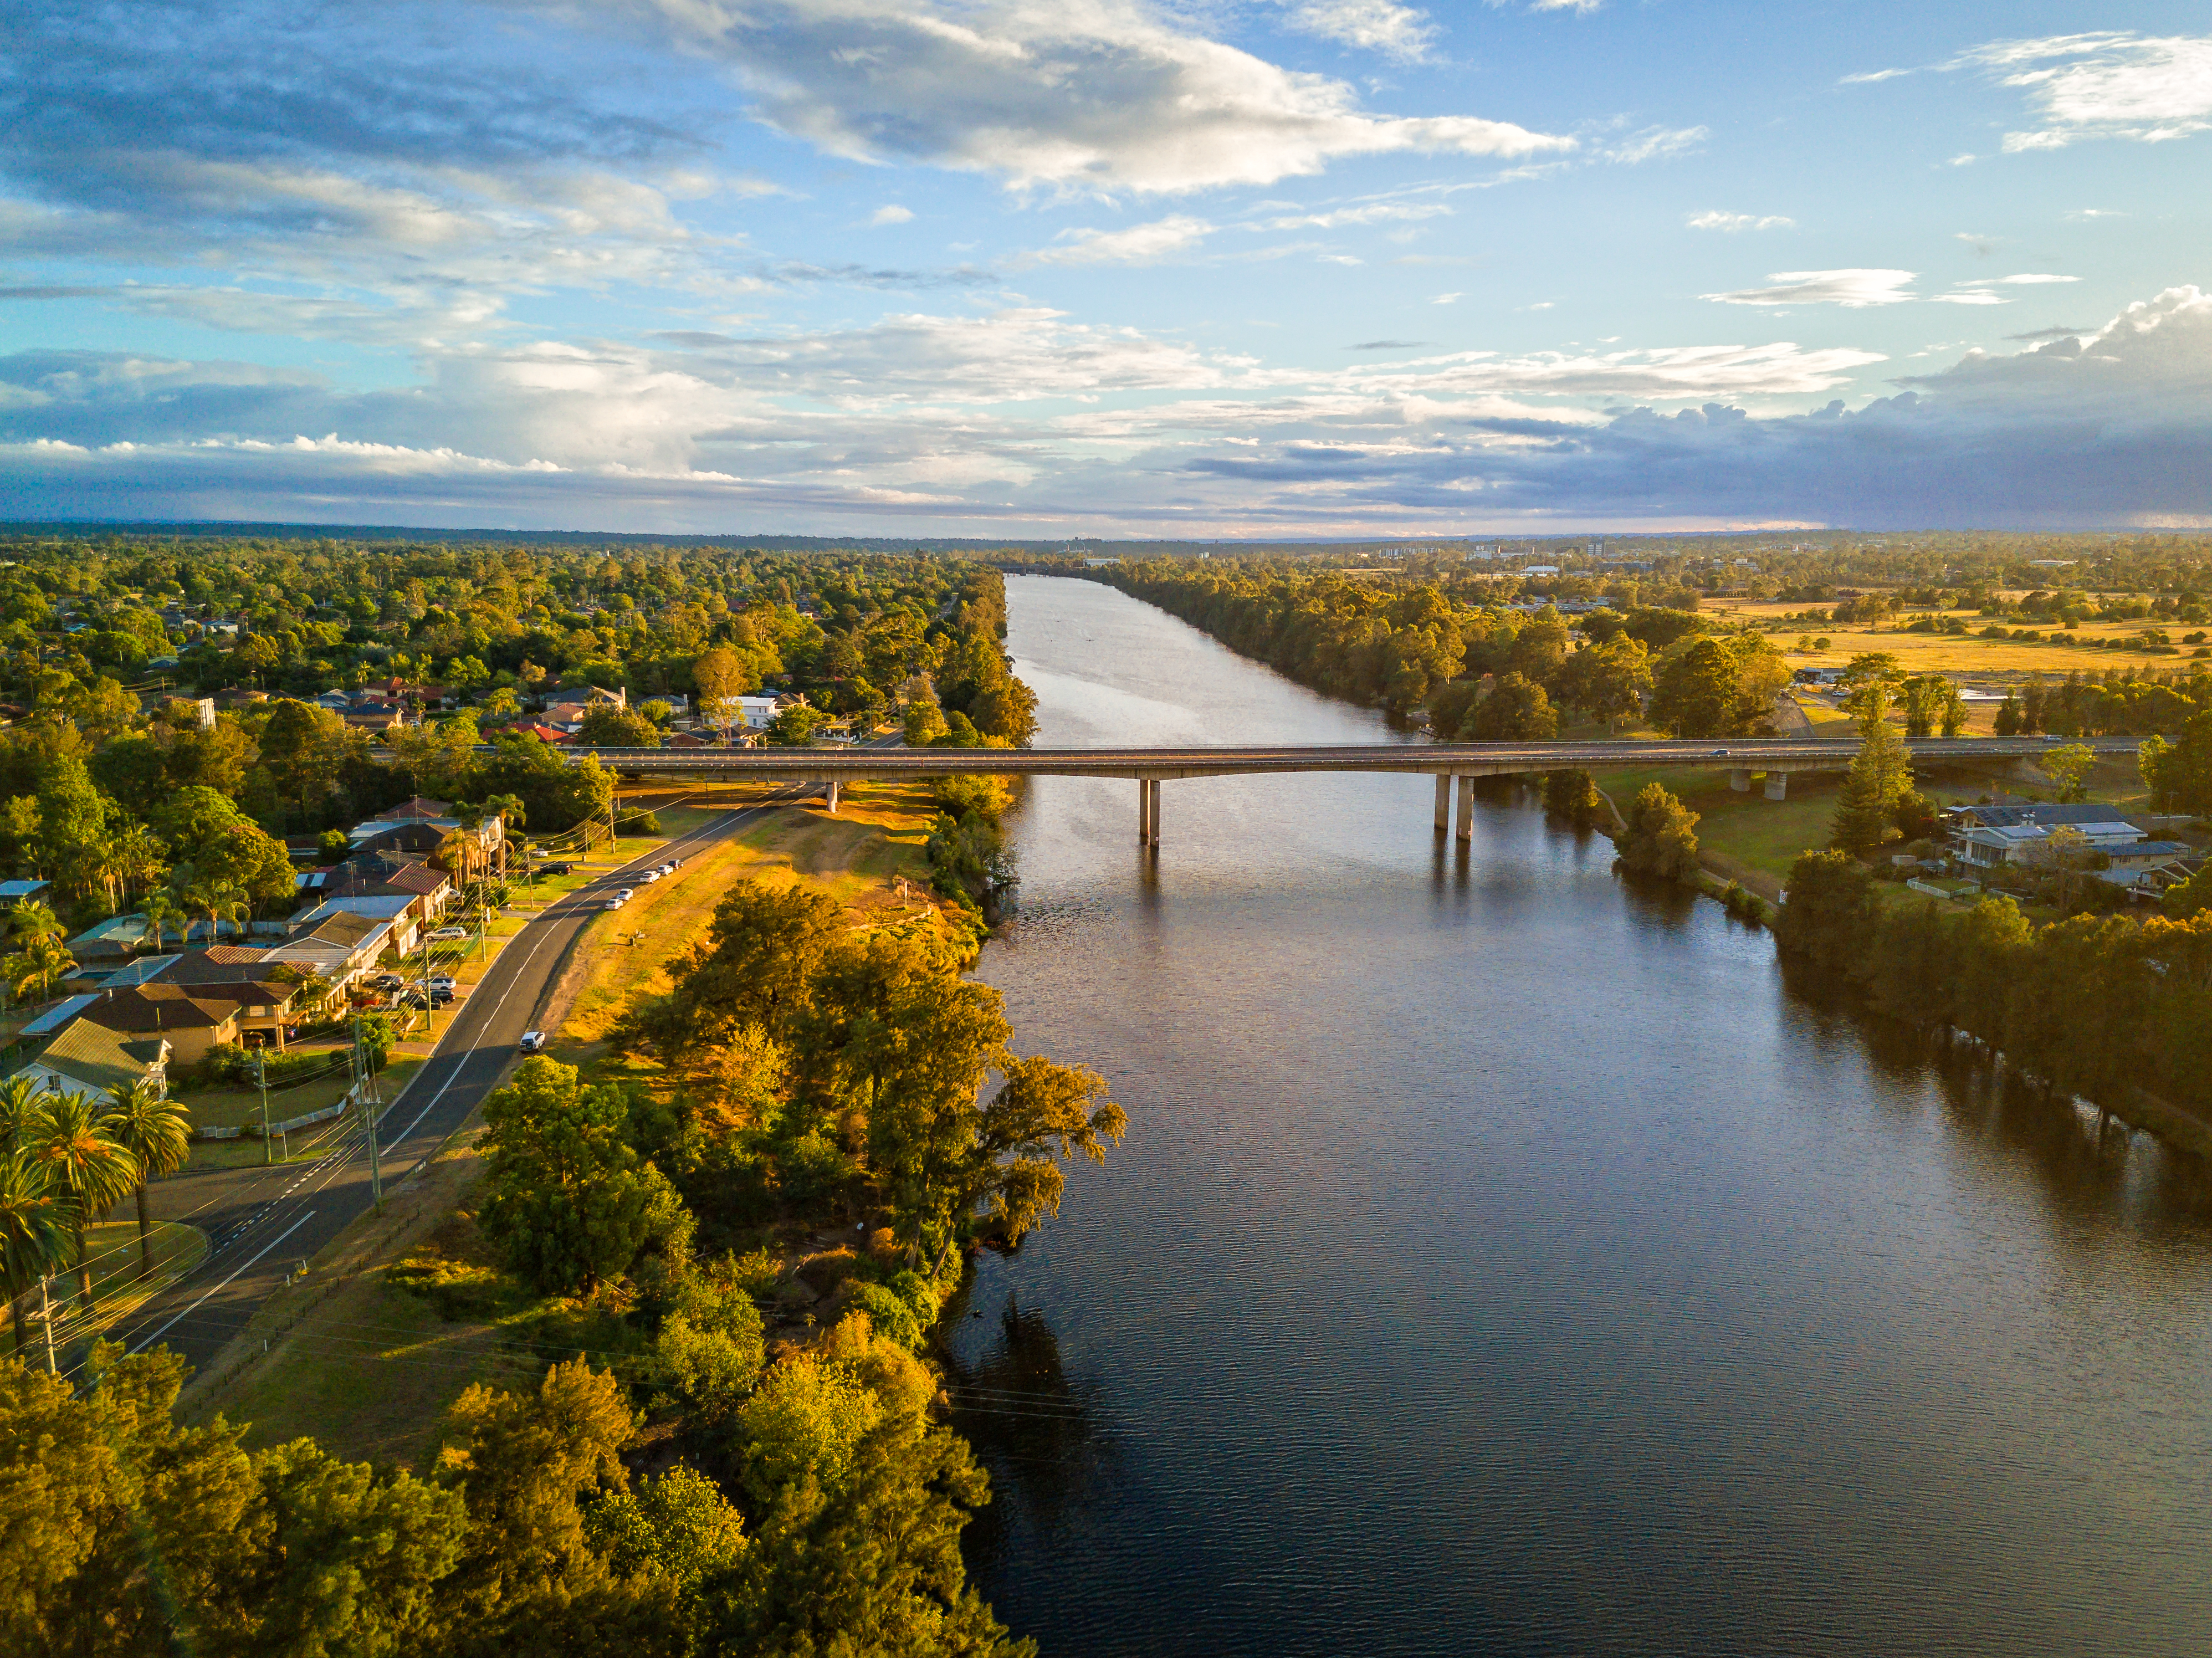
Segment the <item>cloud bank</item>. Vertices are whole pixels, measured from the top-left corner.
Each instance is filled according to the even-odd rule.
[[[1559,523],[1705,523],[1788,518],[1866,525],[2212,520],[2212,296],[2181,287],[2131,306],[2100,329],[2011,355],[1976,352],[1854,410],[1836,399],[1809,413],[1749,411],[1836,386],[1872,354],[1777,344],[1520,356],[1461,353],[1301,374],[1127,330],[1091,328],[1035,307],[969,318],[907,314],[865,329],[770,337],[685,335],[672,349],[576,346],[451,357],[407,392],[343,392],[307,372],[80,352],[27,352],[0,361],[0,508],[10,516],[284,517],[330,520],[738,530],[760,525],[950,532],[1328,533]]]

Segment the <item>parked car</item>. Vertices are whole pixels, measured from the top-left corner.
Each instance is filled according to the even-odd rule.
[[[625,901],[624,897],[619,896],[607,900],[604,907],[608,910],[618,910],[623,907]]]
[[[386,992],[396,991],[404,987],[404,981],[395,974],[385,973],[377,975],[369,981],[371,987],[375,989]]]
[[[434,1006],[445,1006],[454,1001],[454,992],[450,989],[441,989],[433,988],[429,993],[430,1002]]]
[[[642,884],[647,884],[657,883],[661,878],[661,872],[653,869],[644,873],[641,878]]]
[[[396,998],[395,1005],[404,1008],[421,1011],[427,1010],[428,1004],[420,992],[409,991]]]
[[[457,981],[450,975],[441,974],[432,975],[428,981],[432,989],[454,990],[457,987]]]
[[[616,896],[618,899],[626,902],[635,896],[634,890],[628,888],[623,888],[618,890]]]
[[[539,1053],[546,1044],[544,1034],[537,1030],[531,1030],[524,1033],[518,1044],[519,1051],[526,1054]]]
[[[467,930],[462,927],[448,926],[432,930],[427,936],[433,942],[448,942],[465,940],[469,935]]]
[[[672,860],[661,865],[658,872],[660,876],[670,876],[676,872],[678,865],[677,862]]]
[[[567,862],[548,863],[539,866],[538,872],[544,876],[566,876],[573,872],[573,866]]]

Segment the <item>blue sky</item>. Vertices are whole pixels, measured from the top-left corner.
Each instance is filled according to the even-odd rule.
[[[10,517],[216,518],[665,531],[1039,536],[1381,536],[1795,523],[1880,525],[2212,525],[2212,40],[2201,5],[1693,4],[1674,0],[1519,0],[1419,8],[1389,0],[1230,0],[1176,7],[1113,0],[515,0],[501,4],[18,2],[0,16],[0,513]]]

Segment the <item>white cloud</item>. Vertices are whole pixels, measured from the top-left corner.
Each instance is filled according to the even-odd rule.
[[[2076,276],[2046,273],[2021,273],[1992,279],[1996,283],[2006,285],[2045,285],[2077,282],[2081,279]]]
[[[1288,21],[1292,27],[1303,33],[1379,53],[1406,63],[1425,59],[1437,30],[1425,12],[1385,0],[1305,0],[1293,6]]]
[[[872,216],[869,222],[872,226],[889,226],[910,222],[915,216],[911,210],[898,204],[888,204],[878,208]]]
[[[721,62],[755,94],[757,117],[832,154],[868,162],[907,160],[1000,175],[1013,187],[1095,194],[1175,192],[1316,173],[1338,159],[1406,151],[1512,158],[1569,152],[1576,141],[1474,116],[1395,117],[1364,112],[1348,84],[1326,76],[1291,71],[1195,33],[1133,0],[1082,0],[1050,7],[1026,0],[763,0],[740,9],[710,0],[653,0],[653,9],[679,41]]]
[[[1982,288],[1963,288],[1945,293],[1929,296],[1931,302],[1977,306],[1993,306],[2010,303],[2008,300]]]
[[[2045,124],[2039,130],[2007,133],[2002,144],[2008,153],[2059,148],[2086,138],[2118,138],[2154,143],[2183,137],[2212,126],[2212,37],[2146,37],[2126,32],[2099,32],[2032,39],[1993,42],[1963,55],[1948,67],[1977,66],[1993,73],[2000,84],[2023,90]]]
[[[1329,228],[1393,222],[1414,222],[1451,215],[1453,209],[1440,203],[1376,202],[1352,207],[1282,216],[1253,222],[1244,228],[1273,231],[1289,231],[1307,228]]]
[[[1874,84],[1912,75],[1917,71],[1911,69],[1892,68],[1875,71],[1850,74],[1840,77],[1839,84]]]
[[[1118,231],[1083,228],[1062,233],[1057,245],[1023,255],[1014,262],[1018,265],[1145,264],[1194,248],[1216,228],[1210,222],[1194,217],[1178,215]]]
[[[1829,303],[1853,309],[1904,302],[1917,297],[1905,289],[1917,274],[1909,270],[1855,268],[1831,270],[1772,273],[1768,278],[1771,287],[1701,295],[1706,300],[1731,304],[1767,306]]]
[[[1463,295],[1462,292],[1450,292],[1433,296],[1430,302],[1436,305],[1449,305],[1457,302]]]
[[[1714,210],[1688,216],[1685,222],[1689,228],[1735,233],[1741,231],[1796,228],[1796,220],[1782,216],[1759,216]]]
[[[40,513],[703,528],[727,528],[734,512],[791,528],[1060,529],[1075,521],[1127,533],[1334,532],[1385,523],[1453,528],[1482,521],[1970,523],[2026,525],[2173,522],[2212,517],[2212,296],[2179,288],[2129,308],[2103,328],[2009,356],[1978,352],[1853,411],[1839,399],[1808,415],[1760,411],[1758,404],[1847,386],[1875,354],[1783,343],[1500,356],[1479,351],[1304,375],[1027,308],[978,318],[900,316],[868,329],[744,339],[684,355],[583,345],[447,357],[404,392],[346,393],[301,372],[49,351],[1,359],[0,442],[0,488]],[[1680,410],[1609,412],[1591,404],[1626,398]]]
[[[1528,9],[1534,12],[1566,11],[1580,15],[1595,12],[1601,8],[1604,0],[1530,0]],[[1491,0],[1491,3],[1501,3],[1501,0]]]
[[[1952,156],[1948,164],[1953,167],[1962,167],[1974,164],[1979,157],[1970,152]]]
[[[1685,129],[1648,128],[1633,134],[1611,146],[1604,153],[1607,160],[1630,165],[1652,160],[1668,159],[1693,151],[1709,137],[1709,129],[1702,125]]]

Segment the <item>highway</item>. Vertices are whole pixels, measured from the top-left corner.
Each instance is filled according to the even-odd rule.
[[[151,1194],[155,1218],[199,1225],[210,1236],[210,1254],[196,1270],[106,1333],[131,1350],[167,1345],[198,1369],[240,1332],[290,1270],[314,1255],[372,1206],[364,1131],[357,1117],[349,1115],[313,1161],[191,1172],[155,1184]],[[606,873],[542,911],[507,943],[479,982],[455,1005],[454,1017],[429,1058],[380,1114],[380,1162],[386,1193],[460,1126],[516,1060],[519,1038],[544,1016],[547,995],[574,941],[614,890],[672,856],[687,857],[797,797],[794,793],[732,811]]]
[[[586,755],[623,774],[812,782],[966,774],[1079,775],[1156,779],[1325,772],[1384,772],[1457,774],[1666,765],[1758,770],[1841,769],[1856,750],[1856,739],[1714,738],[1696,740],[1442,744],[1417,741],[1347,745],[992,750],[940,748],[564,748],[578,764]],[[2056,740],[2028,738],[1906,738],[1912,759],[1923,763],[2027,757],[2048,752]],[[2143,739],[2131,736],[2079,738],[2100,754],[2134,754]]]

